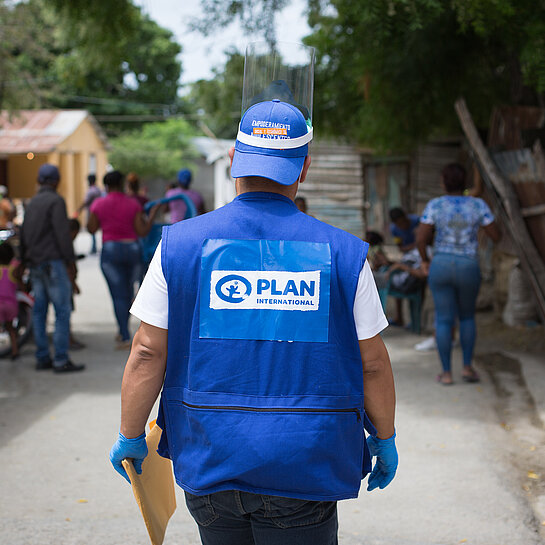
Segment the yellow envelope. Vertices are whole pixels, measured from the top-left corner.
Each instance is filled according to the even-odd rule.
[[[148,449],[148,454],[143,463],[141,476],[137,474],[132,464],[124,459],[122,463],[130,478],[133,492],[142,514],[149,534],[152,545],[162,545],[166,529],[169,520],[176,509],[176,503],[172,462],[162,457],[156,452],[162,431],[153,421],[150,425],[151,430],[146,437]]]

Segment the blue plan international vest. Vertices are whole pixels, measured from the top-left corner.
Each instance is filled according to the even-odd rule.
[[[353,316],[353,305],[360,271],[364,264],[368,245],[357,238],[298,211],[291,199],[271,193],[244,193],[219,210],[164,228],[162,242],[162,265],[168,288],[168,361],[158,420],[163,431],[158,453],[172,459],[177,483],[197,496],[230,489],[311,500],[336,500],[357,497],[362,478],[370,471],[370,459],[365,442],[364,425],[373,433],[364,411],[362,364]]]

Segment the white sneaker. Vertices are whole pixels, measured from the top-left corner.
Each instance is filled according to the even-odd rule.
[[[418,343],[414,346],[414,349],[418,351],[428,351],[435,350],[437,347],[436,340],[434,336],[431,336]]]

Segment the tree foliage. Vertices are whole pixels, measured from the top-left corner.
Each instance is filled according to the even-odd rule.
[[[143,178],[150,177],[161,177],[165,179],[173,178],[180,168],[193,166],[191,161],[197,157],[197,152],[192,149],[190,140],[195,130],[183,119],[170,119],[166,121],[146,124],[140,129],[110,139],[112,149],[109,154],[109,159],[113,167],[124,172],[135,171]]]
[[[478,123],[485,125],[495,104],[507,102],[513,104],[538,103],[545,85],[540,68],[545,58],[538,50],[539,40],[527,30],[545,23],[545,13],[530,2],[509,0],[457,0],[448,3],[437,0],[369,0],[363,3],[355,3],[348,0],[334,0],[335,13],[324,15],[324,5],[314,3],[309,20],[315,32],[305,41],[318,49],[316,112],[318,119],[318,127],[384,149],[407,149],[437,133],[443,134],[460,130],[453,108],[454,100],[464,95]]]
[[[237,123],[240,117],[242,90],[242,84],[244,72],[244,56],[235,51],[227,52],[228,58],[223,70],[215,69],[213,80],[201,80],[193,84],[190,94],[187,98],[191,108],[203,115],[207,127],[219,138],[235,138],[237,133]]]
[[[313,33],[304,42],[317,48],[317,60],[314,108],[315,126],[318,134],[339,136],[384,150],[405,150],[430,137],[459,131],[459,126],[452,104],[460,95],[464,95],[479,125],[486,125],[493,106],[501,103],[542,105],[545,88],[545,3],[527,0],[368,0],[357,2],[350,0],[308,0],[309,24]],[[201,0],[201,5],[206,11],[201,27],[208,27],[215,17],[223,25],[249,11],[267,13],[268,20],[274,20],[272,13],[284,6],[267,0]],[[246,20],[246,32],[258,32],[263,22],[258,16],[255,21]]]
[[[19,109],[37,107],[54,107],[85,108],[96,114],[157,114],[172,113],[178,101],[177,92],[181,66],[177,57],[181,50],[170,31],[164,29],[146,16],[128,0],[113,2],[94,2],[51,0],[33,0],[11,4],[0,0],[1,32],[4,39],[0,41],[0,108]]]
[[[139,8],[135,7],[131,0],[91,0],[43,0],[42,5],[52,11],[66,41],[72,44],[77,43],[79,49],[84,55],[87,64],[95,68],[108,66],[112,67],[119,63],[120,43],[125,39],[135,38],[140,30],[141,14]]]
[[[191,27],[205,35],[209,35],[215,31],[228,25],[237,19],[245,33],[260,35],[262,40],[272,44],[276,43],[275,20],[275,15],[288,5],[288,0],[200,0],[202,16],[193,20]]]

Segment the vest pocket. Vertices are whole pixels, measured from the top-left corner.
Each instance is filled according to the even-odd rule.
[[[250,396],[174,390],[167,394],[169,437],[177,479],[187,489],[200,492],[234,488],[275,495],[289,495],[311,499],[338,499],[357,496],[362,476],[363,456],[363,399],[359,396],[345,397],[323,396]]]

